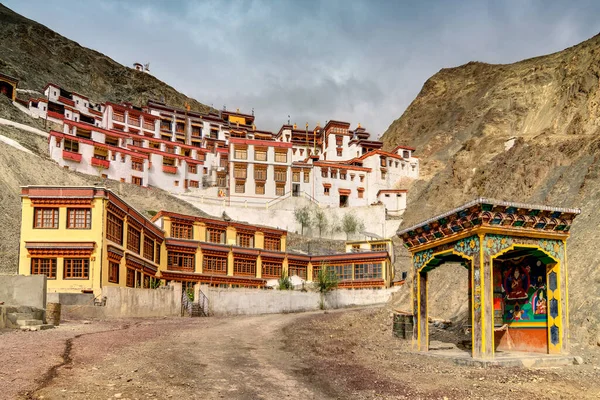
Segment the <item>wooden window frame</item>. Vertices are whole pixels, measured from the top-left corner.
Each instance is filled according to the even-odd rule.
[[[282,238],[273,236],[265,235],[264,240],[264,248],[265,250],[276,251],[281,251],[281,239]]]
[[[256,149],[255,147],[254,154],[254,160],[257,161],[267,161],[268,157],[268,153],[266,149]],[[262,156],[264,153],[264,157]]]
[[[226,233],[225,229],[212,228],[210,227],[206,229],[206,241],[212,243],[224,244],[225,242],[225,233]],[[216,242],[217,235],[219,236],[219,240],[217,241]]]
[[[259,182],[255,184],[255,194],[262,195],[266,194],[265,193],[265,183],[263,182]]]
[[[171,270],[182,271],[195,271],[195,253],[180,252],[174,251],[169,251],[168,254],[167,265],[167,269]]]
[[[34,207],[34,224],[33,229],[59,229],[59,208],[55,207],[56,208]],[[50,216],[44,215],[50,212],[51,214]],[[50,222],[50,226],[47,226],[46,222]]]
[[[185,239],[189,239],[189,240],[193,239],[193,224],[189,224],[180,222],[175,222],[171,221],[171,237],[176,238]]]
[[[255,165],[254,168],[254,177],[255,181],[266,181],[267,179],[267,174],[268,174],[266,166],[261,166]]]
[[[128,225],[127,236],[127,249],[132,251],[140,255],[141,245],[141,231],[131,225]]]
[[[91,229],[91,209],[87,208],[67,208],[67,229]],[[83,216],[78,214],[83,213]]]
[[[90,262],[89,258],[63,258],[63,279],[68,280],[89,280],[89,266]],[[80,268],[81,270],[80,274],[78,275],[74,272]],[[76,265],[80,263],[82,264],[80,266]]]
[[[143,179],[140,177],[132,176],[131,179],[131,183],[139,186],[143,186]]]
[[[228,260],[227,256],[204,255],[203,260],[203,273],[209,273],[223,275],[227,275],[227,266]]]
[[[126,286],[131,288],[135,288],[135,283],[136,270],[131,268],[127,267],[126,274]]]
[[[143,257],[153,262],[154,261],[155,251],[154,246],[155,248],[155,240],[150,237],[151,236],[144,235],[143,252]]]
[[[107,211],[107,228],[106,235],[107,239],[122,246],[123,242],[123,236],[124,220],[113,213]]]
[[[282,163],[287,163],[287,151],[283,152],[284,151],[275,151],[275,162]]]
[[[143,167],[143,162],[138,161],[134,160],[133,159],[131,163],[132,165],[132,170],[137,171],[143,172],[144,168]]]
[[[234,258],[234,275],[247,276],[256,276],[256,270],[257,264],[256,260],[244,258]]]
[[[247,160],[248,151],[247,148],[239,148],[234,146],[234,159],[245,160]]]
[[[283,266],[282,262],[268,261],[263,261],[262,264],[262,276],[266,278],[274,278],[281,277]]]
[[[120,264],[116,262],[112,261],[109,260],[108,273],[108,282],[118,284],[119,282],[119,276]]]
[[[251,233],[239,232],[237,233],[236,234],[236,245],[240,247],[253,248],[254,246],[254,234]]]
[[[310,171],[308,170],[304,170],[303,173],[303,179],[304,183],[310,183]]]
[[[189,164],[188,167],[188,173],[195,174],[198,172],[197,165],[191,164]]]
[[[276,191],[275,191],[276,196],[281,196],[285,195],[285,185],[283,184],[277,184],[276,187]]]
[[[57,258],[31,258],[30,269],[31,275],[46,275],[47,279],[55,280],[57,271]]]
[[[354,264],[354,279],[382,279],[383,265],[382,267],[383,262],[375,262],[371,263],[358,263]]]
[[[245,180],[235,180],[235,193],[242,194],[246,193],[245,192]]]

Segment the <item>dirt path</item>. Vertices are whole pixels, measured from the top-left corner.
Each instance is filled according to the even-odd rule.
[[[250,317],[235,317],[227,318],[150,320],[124,330],[99,333],[80,337],[71,341],[70,362],[59,368],[57,376],[46,386],[32,394],[30,398],[58,399],[157,398],[240,399],[320,399],[328,397],[296,373],[305,367],[285,351],[280,333],[283,327],[298,319],[300,315],[287,314]]]
[[[378,308],[334,312],[221,318],[177,318],[96,322],[89,325],[67,324],[54,330],[38,332],[13,332],[0,334],[0,399],[110,399],[170,399],[346,399],[453,399],[484,398],[489,399],[522,398],[541,399],[600,398],[600,370],[598,352],[587,352],[585,365],[553,369],[479,368],[459,367],[449,362],[412,353],[407,342],[392,337],[388,309]]]

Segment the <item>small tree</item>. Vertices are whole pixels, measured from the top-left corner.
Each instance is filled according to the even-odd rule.
[[[361,221],[355,216],[347,212],[342,219],[341,223],[341,227],[342,231],[346,234],[346,239],[348,240],[350,235],[357,233],[361,229],[363,225]]]
[[[304,228],[306,227],[310,227],[311,223],[311,215],[310,208],[307,206],[303,206],[305,207],[298,208],[294,210],[294,215],[296,220],[301,226],[301,234],[304,235]]]
[[[293,290],[293,286],[291,280],[282,270],[281,276],[278,280],[278,286],[279,290]]]
[[[317,288],[320,294],[320,304],[319,302],[320,309],[325,309],[325,297],[327,294],[338,286],[338,279],[337,275],[333,269],[327,262],[322,262],[319,270],[317,274],[316,279]]]
[[[322,236],[322,232],[326,230],[328,225],[328,221],[326,213],[320,208],[315,208],[314,211],[313,221],[315,226],[318,228],[319,232],[319,238],[323,237]]]

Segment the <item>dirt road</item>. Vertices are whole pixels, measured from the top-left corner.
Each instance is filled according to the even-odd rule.
[[[411,353],[408,344],[392,337],[387,322],[389,310],[383,308],[323,313],[297,314],[220,318],[177,318],[83,323],[66,323],[53,331],[0,333],[0,399],[107,399],[111,398],[132,399],[282,399],[373,399],[420,399],[511,398],[515,396],[531,398],[596,398],[600,397],[598,356],[588,357],[587,365],[543,370],[510,369],[506,368],[485,369],[454,366],[449,362]]]

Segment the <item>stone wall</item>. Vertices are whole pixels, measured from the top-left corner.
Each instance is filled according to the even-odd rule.
[[[0,302],[4,302],[5,305],[16,306],[27,306],[42,309],[46,309],[47,283],[45,275],[32,275],[28,276],[18,275],[0,275]]]
[[[211,288],[203,284],[200,289],[208,297],[210,315],[245,315],[298,312],[319,310],[320,293],[312,292],[269,290],[247,289],[227,289]],[[394,287],[387,289],[336,290],[326,295],[325,304],[327,309],[382,304],[386,303],[401,287]]]

